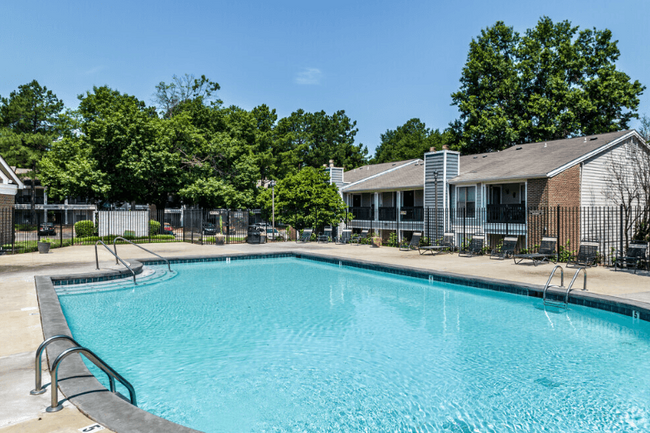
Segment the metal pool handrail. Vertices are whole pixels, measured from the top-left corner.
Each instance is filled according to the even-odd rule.
[[[45,340],[38,348],[36,352],[35,359],[35,389],[29,392],[32,395],[39,395],[45,392],[46,388],[42,388],[42,360],[42,353],[48,345],[52,342],[57,340],[64,339],[71,341],[76,347],[81,345],[71,337],[66,335],[60,334],[51,337]]]
[[[132,268],[128,265],[112,251],[110,249],[102,240],[98,240],[95,245],[96,261],[96,270],[99,270],[98,254],[97,245],[101,243],[110,253],[116,257],[116,265],[118,259],[124,266],[130,270],[133,276],[134,284],[138,285],[137,284],[136,279],[136,275]]]
[[[58,355],[53,364],[51,372],[51,406],[46,408],[46,412],[55,412],[59,411],[64,407],[58,401],[58,368],[63,360],[69,355],[73,353],[79,353],[84,354],[86,358],[107,374],[110,385],[110,391],[120,396],[115,387],[115,378],[126,387],[129,392],[131,405],[137,406],[137,402],[135,390],[131,384],[103,361],[98,356],[88,349],[83,347],[73,347],[64,351]]]
[[[116,264],[118,264],[117,259],[116,240],[120,239],[129,243],[149,253],[158,257],[166,262],[168,266],[168,270],[171,272],[170,264],[168,260],[161,256],[151,251],[120,236],[117,236],[113,241],[116,260]]]

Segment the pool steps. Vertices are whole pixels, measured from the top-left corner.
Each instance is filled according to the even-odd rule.
[[[549,306],[567,309],[568,305],[569,294],[580,272],[583,271],[584,277],[583,287],[582,290],[587,291],[587,276],[586,267],[582,266],[577,269],[568,287],[564,288],[564,268],[558,264],[553,268],[545,285],[542,295],[544,306]],[[552,300],[547,297],[548,290],[549,288],[558,289],[566,289],[563,302],[556,300]],[[560,271],[560,276],[561,280],[560,285],[552,285],[551,283],[555,273],[559,269]]]
[[[56,358],[50,371],[51,379],[51,405],[45,409],[48,413],[60,411],[63,407],[58,400],[58,368],[63,360],[69,355],[75,353],[84,354],[87,359],[107,374],[110,385],[110,391],[115,394],[126,400],[126,398],[117,391],[115,385],[115,380],[117,380],[129,390],[131,404],[137,407],[137,400],[134,387],[100,358],[90,350],[81,346],[79,343],[69,336],[61,334],[53,336],[45,340],[39,347],[36,352],[35,359],[35,389],[30,392],[31,395],[38,395],[43,394],[46,390],[42,386],[41,359],[42,353],[49,344],[58,340],[67,340],[73,343],[75,347],[70,347],[59,354]]]

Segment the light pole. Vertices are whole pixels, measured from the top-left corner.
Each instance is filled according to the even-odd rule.
[[[275,237],[274,210],[274,189],[276,182],[273,180],[271,180],[270,185],[272,189],[272,231],[274,239],[275,241]]]

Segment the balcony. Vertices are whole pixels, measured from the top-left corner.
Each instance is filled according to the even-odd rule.
[[[424,221],[424,207],[404,207],[400,209],[401,213],[401,221]]]
[[[508,204],[502,205],[487,205],[487,223],[525,223],[526,219],[526,206],[519,204]]]
[[[397,209],[394,207],[379,207],[379,221],[396,221],[397,213]]]
[[[20,196],[16,196],[16,204],[31,204],[31,196],[19,195]],[[44,204],[44,197],[42,196],[37,196],[35,199],[35,204]]]
[[[350,207],[348,212],[354,215],[354,220],[373,220],[374,216],[373,207]]]

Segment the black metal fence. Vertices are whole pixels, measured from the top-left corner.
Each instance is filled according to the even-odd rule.
[[[650,209],[639,207],[632,208],[618,207],[540,207],[530,208],[520,205],[498,205],[481,208],[463,209],[424,208],[420,219],[416,208],[396,210],[394,214],[378,208],[378,219],[373,219],[374,212],[357,209],[353,219],[346,222],[346,226],[356,232],[366,229],[381,237],[386,244],[400,240],[409,240],[415,231],[423,234],[422,243],[431,244],[442,238],[445,233],[454,232],[456,245],[460,245],[476,235],[483,235],[486,239],[486,249],[497,248],[505,236],[518,236],[518,252],[535,251],[544,236],[556,237],[558,255],[564,259],[578,252],[581,241],[598,242],[600,263],[611,265],[617,251],[624,251],[632,240],[650,241]]]
[[[38,242],[49,242],[52,248],[74,245],[94,245],[99,239],[108,244],[113,242],[116,237],[120,236],[137,243],[186,242],[201,244],[233,244],[246,242],[250,225],[257,224],[263,232],[269,234],[265,237],[265,241],[283,241],[291,238],[284,229],[275,229],[275,234],[270,222],[266,222],[259,210],[199,209],[171,209],[152,211],[105,211],[83,210],[48,210],[38,209],[33,213],[29,210],[2,208],[0,212],[0,253],[19,253],[36,251]]]

